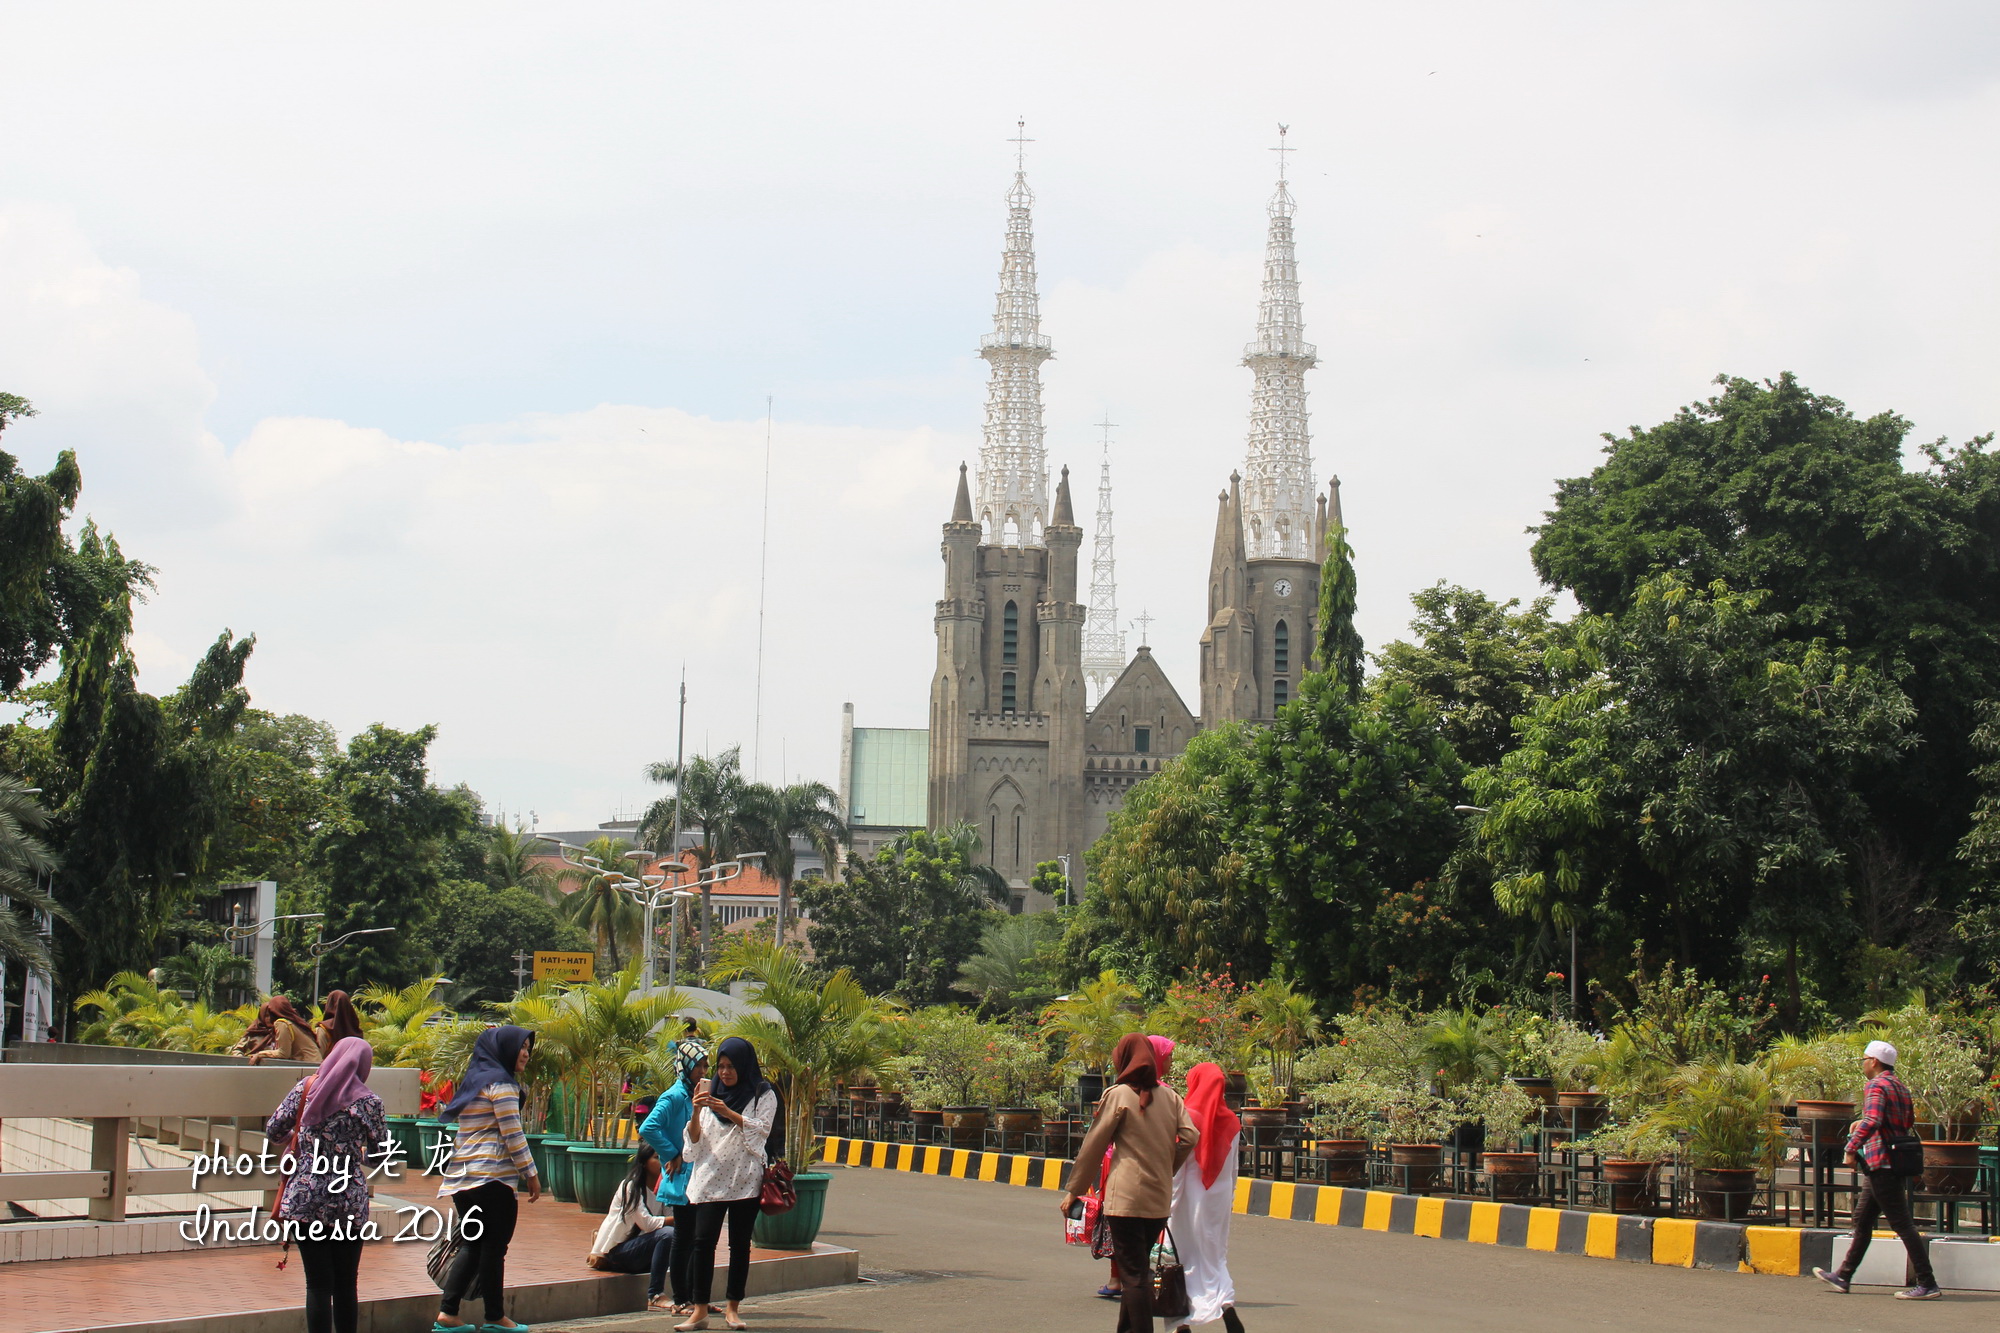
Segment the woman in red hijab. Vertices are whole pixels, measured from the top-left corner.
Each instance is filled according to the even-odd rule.
[[[1225,1074],[1217,1064],[1204,1062],[1187,1071],[1187,1113],[1201,1135],[1196,1150],[1174,1176],[1171,1227],[1175,1251],[1184,1268],[1191,1309],[1180,1329],[1221,1319],[1230,1333],[1241,1333],[1243,1325],[1235,1310],[1233,1283],[1227,1265],[1227,1247],[1236,1186],[1240,1121],[1224,1100]]]
[[[1172,1208],[1172,1179],[1194,1151],[1200,1136],[1180,1096],[1159,1080],[1156,1050],[1146,1034],[1132,1033],[1120,1039],[1112,1055],[1117,1080],[1099,1102],[1093,1126],[1077,1153],[1075,1166],[1058,1211],[1066,1217],[1077,1198],[1098,1184],[1107,1147],[1117,1149],[1103,1183],[1103,1213],[1108,1222],[1121,1289],[1118,1333],[1152,1333],[1153,1309],[1150,1258]]]

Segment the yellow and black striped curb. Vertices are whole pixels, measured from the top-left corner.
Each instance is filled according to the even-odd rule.
[[[1234,1205],[1235,1213],[1630,1262],[1796,1276],[1833,1264],[1836,1231],[1637,1216],[1238,1177]],[[1059,1190],[1068,1178],[1071,1162],[1027,1155],[830,1137],[824,1140],[823,1159],[833,1163]]]

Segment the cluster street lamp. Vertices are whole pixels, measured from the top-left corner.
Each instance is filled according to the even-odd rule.
[[[654,986],[655,970],[654,911],[663,904],[671,906],[669,987],[677,987],[680,903],[700,899],[703,891],[741,876],[747,864],[761,859],[765,853],[750,853],[698,870],[679,860],[668,860],[665,853],[637,850],[624,852],[623,859],[648,862],[655,869],[632,876],[617,868],[607,868],[601,860],[580,847],[544,836],[542,840],[555,844],[565,865],[608,876],[614,888],[629,895],[645,909],[643,985],[648,991]],[[664,871],[675,871],[676,882],[669,883]],[[694,873],[692,881],[679,881],[678,876]],[[708,922],[704,920],[703,940],[706,944]]]
[[[320,967],[323,956],[351,939],[367,935],[396,932],[394,927],[359,929],[347,932],[330,941],[320,940],[313,943],[309,950],[315,964],[314,971],[313,996],[315,1003],[319,1000]]]

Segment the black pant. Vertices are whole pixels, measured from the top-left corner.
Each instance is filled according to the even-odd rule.
[[[306,1283],[305,1308],[307,1333],[355,1333],[357,1326],[357,1284],[363,1243],[359,1238],[350,1240],[298,1240],[297,1245]]]
[[[694,1252],[691,1257],[693,1301],[701,1305],[711,1304],[715,1254],[726,1218],[729,1240],[729,1259],[726,1298],[729,1302],[741,1301],[747,1285],[752,1228],[760,1210],[760,1197],[754,1196],[742,1200],[696,1204]]]
[[[672,1300],[676,1304],[687,1304],[693,1300],[692,1270],[696,1244],[696,1206],[689,1204],[673,1205],[673,1240],[669,1262]]]
[[[487,1323],[498,1323],[506,1319],[504,1298],[505,1258],[518,1218],[518,1201],[514,1185],[504,1182],[492,1182],[451,1196],[458,1213],[460,1226],[475,1218],[478,1237],[464,1240],[446,1276],[439,1310],[452,1318],[458,1315],[460,1302],[475,1283],[484,1303]]]
[[[1851,1215],[1853,1238],[1838,1271],[1840,1276],[1851,1279],[1867,1251],[1878,1216],[1885,1218],[1904,1245],[1918,1284],[1931,1288],[1936,1284],[1925,1241],[1917,1231],[1910,1217],[1903,1179],[1889,1169],[1860,1171],[1862,1186],[1857,1192]]]
[[[1121,1290],[1118,1333],[1152,1333],[1154,1316],[1151,1254],[1166,1225],[1166,1218],[1145,1218],[1108,1215],[1107,1220],[1113,1247],[1113,1261],[1117,1269]]]
[[[647,1295],[649,1299],[660,1294],[664,1290],[675,1234],[674,1227],[664,1226],[649,1232],[642,1232],[628,1238],[600,1258],[601,1270],[624,1273],[648,1273]]]

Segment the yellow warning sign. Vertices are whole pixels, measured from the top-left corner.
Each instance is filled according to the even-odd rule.
[[[588,952],[535,951],[533,957],[533,980],[551,979],[568,982],[590,982],[594,974],[594,955]]]

